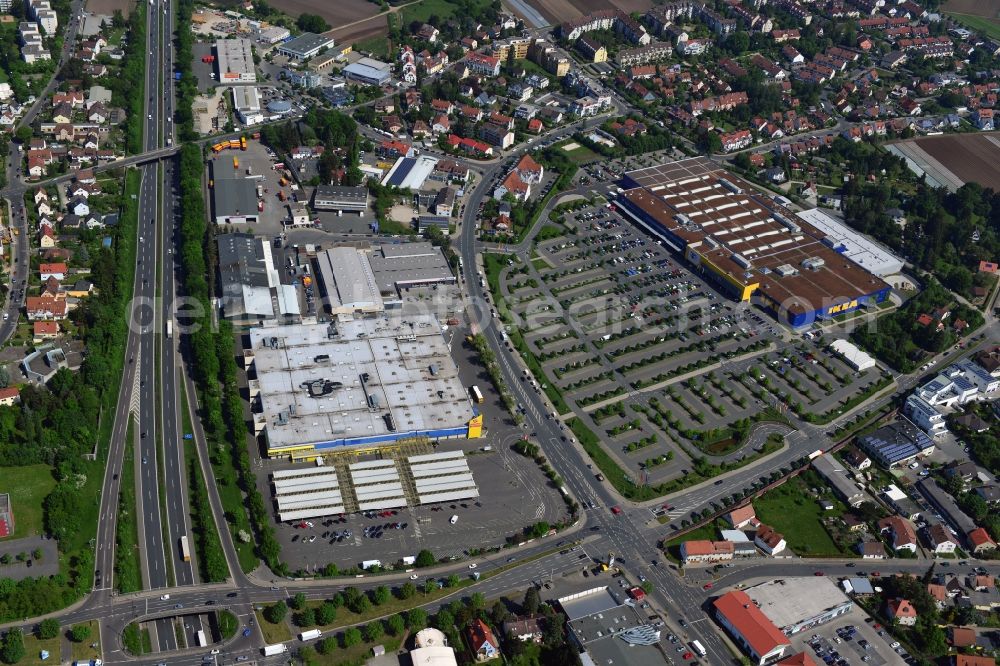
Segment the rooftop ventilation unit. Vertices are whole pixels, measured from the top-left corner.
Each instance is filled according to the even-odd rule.
[[[330,356],[327,354],[321,354],[314,357],[314,363],[322,363],[330,361]]]
[[[772,213],[773,218],[792,233],[801,233],[801,227],[795,222],[780,213]]]
[[[684,226],[688,226],[692,224],[692,221],[690,217],[681,213],[679,213],[674,216],[674,220],[680,224]]]
[[[791,265],[786,263],[778,266],[774,269],[777,274],[782,277],[786,277],[794,275],[798,273],[797,269],[796,269]]]
[[[736,184],[729,180],[724,178],[720,178],[718,182],[726,189],[731,192],[735,194],[742,194],[744,190],[736,185]]]
[[[731,257],[732,261],[744,269],[748,269],[752,268],[752,263],[747,259],[738,253],[734,253]]]
[[[323,397],[342,387],[343,383],[324,379],[317,379],[301,383],[301,387],[308,390],[310,397],[317,398]]]
[[[821,268],[825,265],[825,261],[819,257],[811,257],[806,259],[801,262],[801,265],[805,268],[809,270],[817,270]]]

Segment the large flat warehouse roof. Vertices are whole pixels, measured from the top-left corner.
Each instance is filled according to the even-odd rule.
[[[795,314],[814,311],[839,312],[841,303],[856,308],[858,299],[890,289],[885,282],[824,244],[825,234],[772,199],[755,190],[752,185],[721,169],[707,158],[697,157],[625,173],[624,180],[629,189],[620,197],[626,212],[665,239],[693,263],[714,274],[733,288],[741,299],[746,300],[753,294],[761,296]]]
[[[220,39],[215,44],[220,83],[245,82],[251,82],[256,81],[255,67],[250,39]]]
[[[458,378],[458,371],[436,318],[427,314],[392,318],[384,317],[316,324],[268,326],[249,330],[251,353],[270,455],[309,447],[321,451],[340,447],[389,441],[417,435],[432,437],[464,436],[469,422],[476,414],[468,394]]]
[[[746,594],[751,598],[765,615],[780,629],[794,625],[804,620],[815,617],[826,611],[841,605],[849,601],[841,589],[827,577],[811,576],[807,577],[791,577],[764,583],[745,589]]]
[[[881,277],[900,273],[906,261],[875,241],[854,230],[840,220],[817,208],[796,213],[799,217],[826,235],[826,243],[840,253],[876,275]]]

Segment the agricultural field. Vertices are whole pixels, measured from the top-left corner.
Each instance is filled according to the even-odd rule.
[[[649,9],[655,4],[650,0],[611,0],[610,3],[602,0],[532,0],[529,4],[534,8],[554,26],[564,21],[571,20],[596,11],[608,9],[610,5],[627,13],[637,12],[642,13]]]
[[[324,0],[274,0],[268,4],[276,9],[295,17],[305,13],[317,15],[325,19],[334,29],[379,14],[379,4],[362,0],[340,0],[336,2],[328,2]]]
[[[949,0],[943,5],[942,10],[962,23],[970,29],[984,32],[990,37],[996,39],[1000,38],[1000,0]]]
[[[996,156],[1000,150],[1000,133],[980,133],[948,135],[921,138],[915,141],[916,145],[925,151],[964,182],[974,181],[996,190],[1000,190],[1000,167],[997,163]]]

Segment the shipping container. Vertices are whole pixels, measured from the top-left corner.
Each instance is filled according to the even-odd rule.
[[[185,535],[180,537],[180,549],[183,561],[190,562],[191,559],[189,547],[188,537],[189,536]]]
[[[233,166],[235,170],[239,170],[239,161],[237,157],[233,157]]]
[[[246,137],[241,137],[240,142],[240,146],[241,150],[245,151],[247,148],[247,142]]]
[[[305,641],[314,640],[318,638],[322,635],[322,631],[318,629],[311,629],[303,632],[299,634],[299,641]]]
[[[265,646],[262,650],[263,655],[267,656],[271,656],[281,654],[287,652],[287,646],[283,644],[277,644],[275,645],[269,645]]]
[[[474,385],[470,387],[470,392],[475,403],[480,404],[484,403],[484,397],[481,391],[478,386]]]

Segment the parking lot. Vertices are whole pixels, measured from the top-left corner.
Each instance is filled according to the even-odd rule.
[[[636,229],[611,208],[580,201],[556,214],[563,224],[546,226],[529,263],[511,262],[502,275],[502,294],[528,348],[545,374],[540,380],[557,385],[570,408],[593,419],[604,442],[624,467],[643,473],[652,483],[681,474],[689,459],[665,424],[656,425],[653,412],[665,412],[670,400],[671,421],[685,419],[681,427],[690,430],[718,426],[758,411],[748,391],[727,388],[720,373],[683,384],[677,378],[722,361],[763,353],[780,330],[737,304],[729,302],[687,269],[656,240]],[[705,386],[721,385],[719,402],[711,420],[704,412]]]
[[[806,651],[817,661],[833,666],[880,666],[907,663],[909,656],[884,629],[881,625],[867,617],[862,611],[855,607],[852,611],[835,622],[802,632],[791,638],[793,652]]]
[[[429,549],[438,558],[457,557],[503,545],[508,538],[540,520],[554,524],[568,515],[561,495],[547,481],[534,462],[515,453],[508,448],[516,437],[505,446],[495,446],[489,451],[482,451],[483,440],[450,440],[433,449],[438,452],[460,449],[466,450],[468,463],[479,490],[480,498],[443,504],[414,506],[390,511],[345,515],[311,520],[312,526],[300,527],[301,523],[276,525],[277,536],[282,541],[282,557],[292,570],[317,571],[333,561],[342,569],[358,566],[364,560],[379,560],[385,565],[395,564],[404,557],[416,555],[422,549]],[[407,450],[400,450],[401,455],[414,453]],[[385,457],[393,453],[386,449]]]
[[[239,177],[254,176],[255,184],[260,186],[265,209],[258,212],[259,222],[255,225],[238,225],[236,231],[272,236],[279,234],[285,229],[282,221],[290,218],[289,206],[305,199],[305,193],[301,190],[293,190],[291,185],[282,186],[279,181],[283,174],[273,168],[277,161],[271,151],[259,141],[249,140],[246,151],[226,149],[211,158],[210,162],[219,164],[221,173],[233,173],[226,162],[230,162],[235,158],[239,161]],[[278,192],[284,192],[286,199],[283,203],[278,196]],[[216,173],[213,168],[210,173]]]

